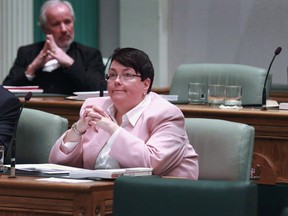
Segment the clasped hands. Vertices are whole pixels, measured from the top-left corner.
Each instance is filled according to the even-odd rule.
[[[36,70],[43,67],[49,61],[53,59],[56,59],[62,67],[70,67],[74,62],[74,60],[68,55],[67,55],[65,51],[59,47],[57,45],[54,39],[53,35],[49,34],[47,35],[46,36],[46,40],[43,48],[34,60],[28,67],[26,73],[29,75],[35,75]]]
[[[113,121],[108,114],[105,113],[104,110],[99,107],[91,105],[87,105],[89,106],[85,107],[84,112],[82,118],[79,119],[77,123],[77,129],[82,132],[87,130],[90,127],[94,128],[95,131],[98,132],[98,128],[100,128],[104,130],[110,134],[111,135],[119,128],[118,124]]]

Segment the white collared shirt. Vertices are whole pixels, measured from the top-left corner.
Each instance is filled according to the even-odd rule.
[[[109,154],[110,151],[113,144],[114,144],[117,137],[121,129],[126,127],[130,123],[134,127],[136,123],[139,118],[146,108],[151,102],[151,95],[147,94],[143,100],[135,107],[125,114],[122,118],[122,122],[119,128],[114,132],[100,152],[96,160],[95,167],[95,169],[119,168],[120,167],[117,161],[112,158]],[[108,113],[113,120],[116,121],[115,116],[116,111],[114,105],[111,105],[108,109]]]
[[[122,122],[120,126],[111,136],[108,140],[106,144],[102,149],[96,159],[95,165],[95,169],[119,168],[119,165],[117,161],[112,158],[109,154],[110,151],[112,146],[115,142],[119,133],[123,128],[127,127],[129,123],[133,126],[135,126],[137,121],[146,108],[151,102],[152,101],[151,96],[150,94],[147,94],[143,100],[135,107],[125,114],[122,118]],[[67,152],[65,153],[70,152],[80,143],[78,142],[66,142],[68,143],[63,143],[61,147],[62,151]],[[116,122],[115,116],[116,110],[114,104],[107,108],[109,109],[107,111],[110,117]]]

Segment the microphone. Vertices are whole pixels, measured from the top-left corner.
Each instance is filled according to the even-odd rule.
[[[279,55],[282,50],[282,49],[283,48],[279,47],[275,50],[274,55],[270,63],[265,79],[264,84],[262,95],[262,106],[261,110],[265,110],[267,109],[266,104],[266,87],[267,81],[271,67],[277,55]]]
[[[17,119],[13,134],[10,145],[11,145],[11,159],[10,176],[8,177],[13,178],[17,177],[15,176],[16,172],[15,169],[16,161],[15,156],[16,158],[16,134],[19,121],[22,111],[26,103],[26,102],[30,100],[32,96],[32,92],[28,92],[25,96],[25,100],[22,105],[19,112],[18,119]]]
[[[112,55],[107,59],[106,65],[105,63],[104,78],[105,79],[101,80],[100,88],[100,92],[99,96],[102,97],[104,96],[104,86],[106,81],[105,78],[108,71],[110,67]]]

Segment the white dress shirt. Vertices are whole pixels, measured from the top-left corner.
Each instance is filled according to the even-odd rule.
[[[143,100],[135,107],[125,114],[122,118],[122,122],[120,126],[111,136],[104,147],[103,147],[98,156],[96,159],[95,165],[95,169],[112,169],[120,168],[118,162],[109,155],[110,150],[116,139],[120,131],[124,128],[129,124],[133,125],[134,126],[141,115],[146,108],[151,102],[151,97],[148,93]],[[68,153],[72,151],[79,143],[80,142],[67,142],[66,144],[62,143],[62,144],[61,148],[64,153]],[[108,109],[107,111],[112,120],[116,122],[115,115],[116,111],[114,105],[111,105]]]

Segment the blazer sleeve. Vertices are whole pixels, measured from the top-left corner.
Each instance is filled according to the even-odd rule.
[[[7,93],[5,96],[0,93],[1,97],[0,108],[0,143],[5,146],[5,150],[6,152],[14,132],[14,128],[16,127],[16,123],[19,115],[20,107],[20,103],[19,99],[15,96],[11,94]]]
[[[17,86],[34,85],[34,82],[28,80],[25,74],[27,67],[32,61],[33,58],[36,57],[34,53],[30,52],[29,49],[28,49],[24,47],[20,47],[17,52],[17,55],[15,60],[10,70],[8,75],[6,77],[3,82],[3,85],[13,86]]]
[[[48,158],[49,163],[57,163],[72,166],[83,168],[83,152],[82,145],[80,144],[75,147],[70,153],[66,154],[62,149],[62,145],[64,145],[64,144],[63,140],[66,135],[68,131],[68,129],[55,143],[52,147],[49,156],[49,160]]]

